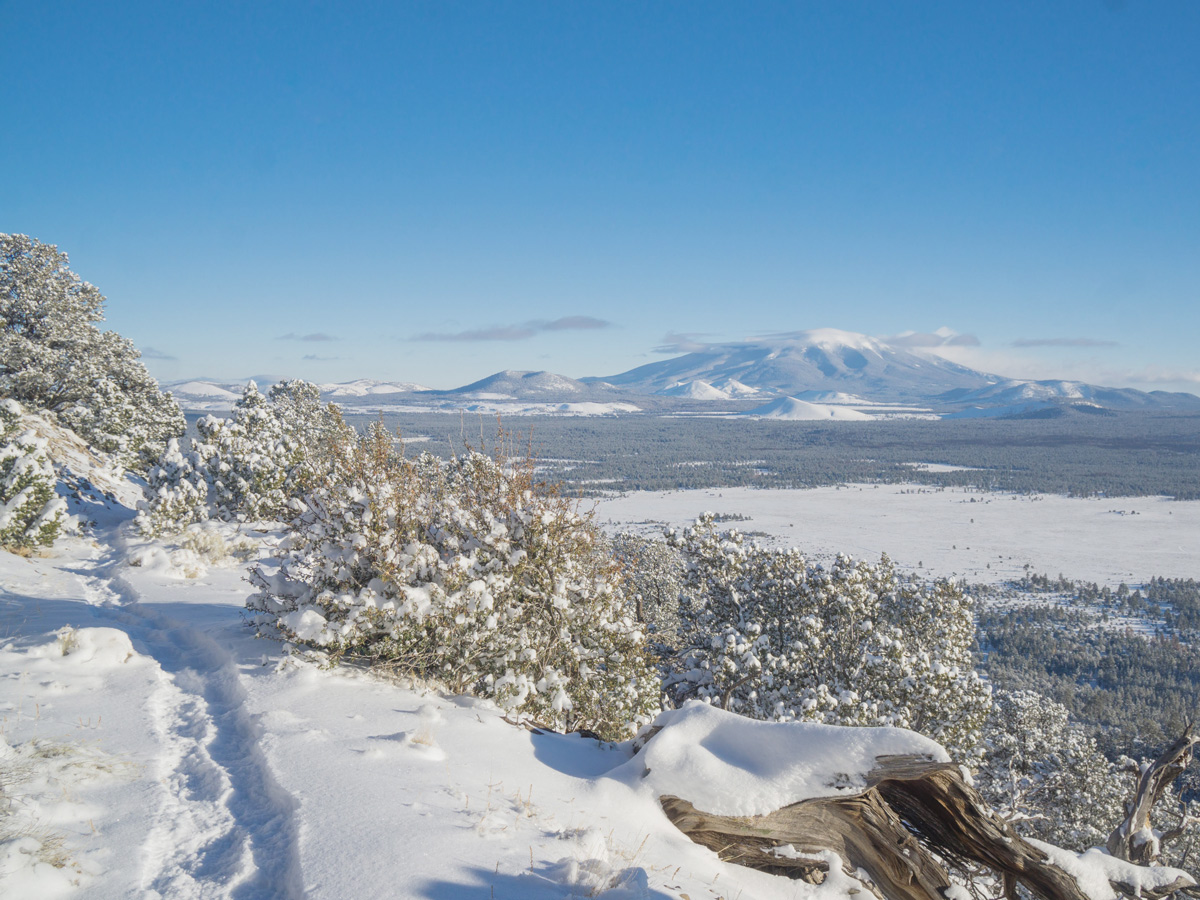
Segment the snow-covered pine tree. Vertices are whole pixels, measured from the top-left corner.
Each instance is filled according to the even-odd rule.
[[[23,550],[52,544],[59,532],[68,505],[55,494],[56,475],[46,452],[46,441],[23,427],[21,406],[13,399],[0,400],[0,547]]]
[[[773,550],[752,545],[736,530],[718,533],[711,513],[680,534],[668,534],[670,542],[683,552],[692,602],[682,610],[685,629],[679,671],[671,687],[677,697],[696,696],[754,718],[781,720],[797,719],[847,725],[903,726],[933,737],[962,759],[975,755],[990,704],[988,691],[973,669],[970,651],[974,635],[971,601],[954,584],[944,581],[925,584],[899,578],[886,556],[875,566],[839,555],[828,568],[810,564],[798,550]]]
[[[70,270],[66,253],[24,235],[0,234],[0,395],[16,399],[31,411],[48,411],[99,450],[116,454],[123,464],[145,470],[161,452],[169,439],[184,433],[185,419],[171,396],[163,393],[140,361],[140,353],[130,341],[113,332],[101,332],[95,324],[103,321],[104,296]]]
[[[536,487],[531,465],[471,452],[445,463],[427,454],[409,460],[397,452],[388,430],[376,425],[360,441],[338,443],[340,478],[327,480],[307,496],[275,568],[259,567],[250,574],[258,590],[247,602],[263,632],[325,650],[332,659],[361,659],[406,675],[436,681],[455,691],[472,691],[491,698],[502,708],[557,728],[588,728],[608,738],[626,735],[658,708],[658,677],[645,660],[643,637],[626,609],[617,568],[593,522],[572,501]]]

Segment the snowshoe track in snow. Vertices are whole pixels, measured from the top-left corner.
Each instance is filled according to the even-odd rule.
[[[149,701],[149,713],[165,747],[155,779],[164,787],[143,854],[142,888],[147,897],[258,900],[303,897],[294,798],[275,781],[259,744],[259,728],[245,708],[245,694],[233,657],[210,637],[194,627],[138,605],[138,592],[122,579],[79,574],[86,600],[123,625],[139,651],[155,658],[162,671],[162,682]]]

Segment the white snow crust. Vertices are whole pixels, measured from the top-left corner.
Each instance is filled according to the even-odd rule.
[[[1119,896],[1110,883],[1114,881],[1130,887],[1139,895],[1143,891],[1164,888],[1182,879],[1185,885],[1195,884],[1190,875],[1182,870],[1165,866],[1143,867],[1114,857],[1099,848],[1092,848],[1080,854],[1034,839],[1027,839],[1029,843],[1045,852],[1050,861],[1074,877],[1082,890],[1091,900],[1115,900]]]
[[[681,797],[707,813],[731,816],[763,815],[801,800],[863,790],[878,757],[903,754],[920,755],[942,763],[950,760],[944,749],[933,741],[908,730],[892,728],[851,728],[799,722],[777,723],[753,721],[698,701],[689,701],[682,708],[661,713],[653,724],[664,729],[648,741],[640,756],[648,782],[657,794]]]

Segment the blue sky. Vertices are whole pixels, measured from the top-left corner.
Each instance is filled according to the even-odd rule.
[[[612,374],[658,358],[673,345],[831,326],[881,336],[949,329],[962,337],[946,352],[959,361],[1009,376],[1078,378],[1111,385],[1200,391],[1200,5],[1190,0],[1054,2],[523,3],[0,3],[1,231],[28,233],[69,252],[74,270],[108,295],[108,325],[136,341],[158,378],[284,376],[330,381],[367,377],[456,387],[502,368],[546,369],[574,377]]]

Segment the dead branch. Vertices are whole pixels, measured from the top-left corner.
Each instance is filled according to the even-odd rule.
[[[1106,847],[1110,855],[1142,865],[1148,865],[1157,861],[1162,843],[1154,836],[1150,817],[1153,809],[1169,785],[1184,772],[1192,760],[1194,747],[1200,738],[1190,723],[1184,733],[1163,751],[1153,764],[1142,771],[1133,800],[1128,806],[1126,818],[1107,838]]]

